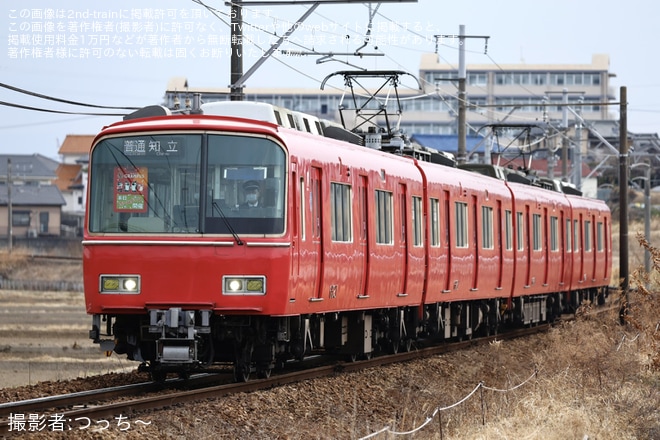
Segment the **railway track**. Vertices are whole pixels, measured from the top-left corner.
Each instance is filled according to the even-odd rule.
[[[67,420],[71,429],[76,429],[75,423],[127,415],[211,398],[217,398],[232,394],[252,392],[286,385],[306,380],[359,371],[384,365],[412,360],[465,349],[471,347],[490,343],[496,340],[504,340],[522,337],[546,331],[550,328],[551,324],[544,324],[533,327],[520,329],[502,334],[462,341],[424,347],[415,347],[411,351],[390,355],[384,355],[354,362],[337,362],[335,358],[324,365],[291,372],[275,373],[269,378],[240,383],[230,383],[230,375],[200,375],[187,380],[171,379],[162,384],[150,382],[89,391],[59,396],[0,404],[0,437],[10,435],[11,421],[15,414],[26,418],[30,414],[57,414],[59,420]]]

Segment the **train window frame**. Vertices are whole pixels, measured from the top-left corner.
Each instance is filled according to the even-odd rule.
[[[505,210],[505,248],[508,252],[513,249],[513,218],[511,210]]]
[[[331,229],[331,238],[333,242],[353,242],[353,227],[352,192],[352,187],[347,184],[336,182],[330,182]]]
[[[584,225],[584,251],[587,252],[591,252],[592,250],[591,227],[591,220],[585,220]]]
[[[524,227],[524,216],[523,212],[519,211],[520,212],[516,212],[516,216],[517,248],[518,251],[524,251],[524,232],[525,234]]]
[[[440,213],[440,203],[439,199],[435,198],[430,198],[430,205],[429,209],[430,213],[430,247],[439,247],[441,243],[440,238],[440,227],[439,223]]]
[[[596,248],[597,252],[603,252],[604,250],[604,223],[602,222],[597,222],[596,227]]]
[[[573,221],[573,251],[577,253],[578,252],[580,251],[580,236],[579,220],[575,219]]]
[[[572,253],[573,252],[572,243],[572,237],[571,226],[572,222],[570,218],[567,218],[565,224],[566,222],[566,229],[565,233],[566,241],[565,251],[568,253]]]
[[[482,249],[493,249],[494,247],[493,215],[493,208],[489,206],[482,206]]]
[[[559,218],[556,216],[550,216],[550,251],[555,252],[559,251],[559,242],[558,238],[559,226]]]
[[[393,196],[392,192],[383,190],[375,190],[375,215],[374,215],[376,230],[376,243],[384,245],[394,245],[393,234]]]
[[[532,231],[533,241],[532,239],[533,244],[532,248],[534,251],[538,251],[542,250],[542,218],[541,214],[536,214],[536,213],[532,215]]]
[[[416,196],[412,196],[412,216],[413,238],[413,247],[421,247],[424,245],[423,230],[422,222],[423,218],[422,209],[422,197]]]
[[[457,248],[469,248],[468,235],[468,204],[464,202],[456,201],[455,204],[455,237],[456,241],[455,246]]]

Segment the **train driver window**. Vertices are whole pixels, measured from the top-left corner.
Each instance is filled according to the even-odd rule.
[[[234,233],[239,234],[280,234],[284,232],[285,193],[284,189],[285,175],[285,154],[282,148],[274,142],[264,138],[233,136],[210,136],[206,188],[208,201],[205,214],[204,229],[206,233],[221,234]]]
[[[89,186],[90,190],[89,229],[92,233],[160,234],[199,231],[199,224],[192,221],[194,206],[199,207],[202,137],[198,134],[175,134],[157,135],[145,133],[128,136],[120,136],[104,139],[93,148],[90,159]],[[186,206],[188,221],[181,223],[180,208]]]

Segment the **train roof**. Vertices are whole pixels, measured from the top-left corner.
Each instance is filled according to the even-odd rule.
[[[376,129],[370,130],[366,133],[355,133],[334,122],[301,112],[291,110],[268,103],[252,101],[220,101],[200,104],[197,110],[190,109],[179,114],[191,116],[199,115],[241,118],[248,124],[248,120],[265,122],[272,126],[285,128],[346,142],[358,146],[416,158],[421,161],[452,167],[457,166],[453,155],[412,142],[404,136],[394,136],[388,140],[387,144],[382,143],[383,133]],[[500,180],[528,185],[566,194],[583,195],[578,189],[560,180],[537,177],[533,171],[516,169],[495,165],[470,163],[460,165],[461,169],[474,172]],[[143,128],[148,128],[149,123],[155,128],[162,127],[163,119],[153,117],[162,116],[175,116],[172,111],[162,106],[150,106],[138,110],[124,118],[125,122],[139,120]],[[180,117],[177,122],[185,124],[186,117]],[[122,123],[112,125],[107,128],[121,127]],[[255,125],[244,125],[246,129]],[[239,122],[235,119],[233,125]]]

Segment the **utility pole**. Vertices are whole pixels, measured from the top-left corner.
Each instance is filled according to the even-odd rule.
[[[231,4],[231,39],[230,82],[230,101],[242,101],[244,97],[243,92],[243,86],[238,84],[239,81],[243,75],[243,37],[242,0],[233,0]]]
[[[620,222],[620,255],[619,276],[623,302],[620,309],[620,321],[623,325],[628,314],[629,304],[629,291],[628,230],[628,180],[629,176],[628,165],[627,113],[627,88],[624,86],[620,86],[620,124],[619,128],[620,132],[619,141],[619,200]]]
[[[581,119],[582,109],[583,97],[579,97],[579,105],[576,111],[579,117],[578,117],[576,122],[575,139],[574,162],[574,167],[573,182],[578,190],[582,190],[582,153],[581,149],[582,145],[582,123]]]
[[[466,117],[466,104],[467,100],[466,87],[466,75],[465,52],[465,25],[459,25],[459,63],[458,92],[458,147],[457,164],[463,164],[467,162],[466,131],[467,126]]]
[[[562,137],[562,177],[564,181],[568,181],[568,150],[569,142],[567,137]],[[568,130],[568,91],[565,87],[562,92],[562,127],[564,130]]]
[[[245,81],[278,49],[300,25],[321,3],[330,3],[334,4],[343,3],[347,4],[356,3],[355,0],[334,0],[330,2],[325,2],[318,0],[234,0],[225,3],[231,6],[231,35],[230,86],[230,100],[240,101],[244,100],[243,90]],[[258,6],[305,5],[310,5],[306,12],[272,45],[246,73],[243,72],[243,29],[242,8],[245,4],[249,7]],[[381,0],[377,3],[416,3],[418,0]],[[364,55],[357,52],[351,55],[360,56]]]
[[[561,93],[562,95],[562,118],[561,127],[565,132],[564,136],[562,136],[562,149],[561,153],[562,165],[562,179],[567,182],[571,182],[577,184],[577,179],[574,174],[569,179],[569,173],[568,169],[570,140],[567,136],[568,130],[568,115],[569,111],[575,115],[578,122],[577,130],[581,130],[581,126],[579,124],[583,122],[581,115],[581,103],[577,105],[580,110],[580,114],[569,107],[569,94],[575,94],[584,95],[585,91],[573,91],[569,92],[565,87],[562,92],[546,91],[546,95]],[[580,173],[580,179],[581,177],[581,164],[577,164],[576,160],[582,159],[576,157],[582,151],[574,151],[573,161],[574,173]],[[576,148],[577,149],[581,148],[579,142]],[[544,96],[544,104],[546,100]],[[579,166],[579,170],[576,168]]]
[[[487,53],[487,48],[489,36],[465,35],[465,25],[459,25],[459,32],[458,36],[459,52],[458,85],[458,126],[457,131],[458,137],[457,164],[463,164],[467,162],[467,149],[466,145],[467,129],[466,111],[467,107],[466,76],[465,49],[465,39],[470,38],[479,38],[485,40],[485,48],[484,53]],[[435,35],[436,41],[436,54],[437,52],[437,40],[444,38],[456,38],[456,35]]]

